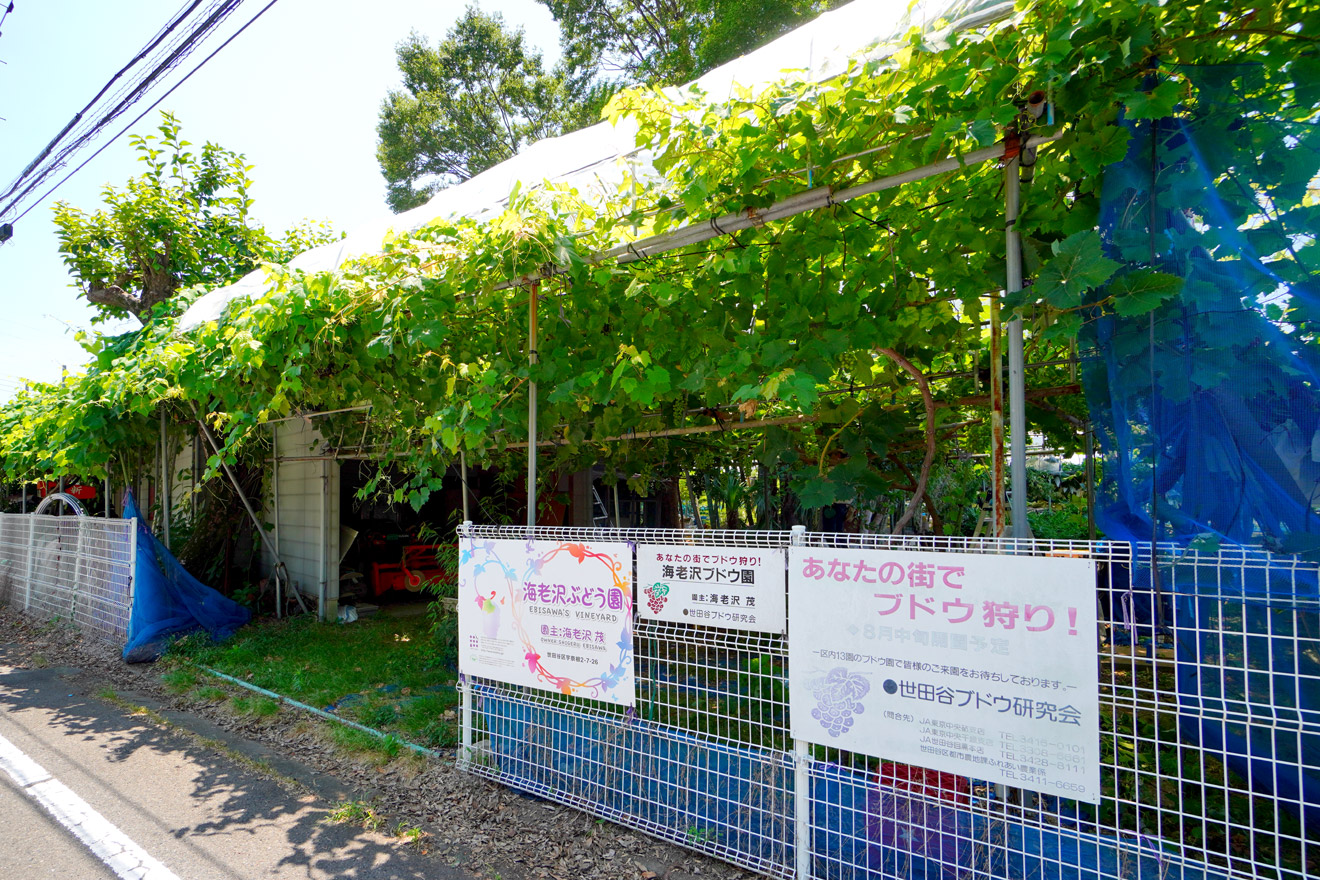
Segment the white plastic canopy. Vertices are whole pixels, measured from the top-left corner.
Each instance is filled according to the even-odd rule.
[[[524,190],[549,184],[573,189],[589,203],[604,204],[626,177],[654,178],[649,153],[636,147],[637,124],[625,117],[617,124],[602,122],[577,132],[532,143],[514,157],[454,187],[440,191],[424,205],[399,215],[385,214],[352,230],[344,239],[306,251],[289,262],[289,268],[309,272],[335,270],[349,260],[379,252],[388,234],[416,229],[437,218],[478,218],[502,210],[516,184]],[[855,0],[754,51],[707,73],[693,83],[712,100],[732,98],[735,85],[755,92],[783,79],[787,70],[810,81],[822,81],[843,72],[853,58],[882,58],[892,53],[895,42],[911,28],[956,30],[993,21],[1011,14],[1013,3],[975,0]],[[221,318],[232,301],[264,294],[269,284],[266,271],[259,268],[233,284],[206,293],[185,312],[179,325],[184,331]]]

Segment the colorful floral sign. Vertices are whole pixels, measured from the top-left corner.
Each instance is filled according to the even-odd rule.
[[[1099,801],[1099,725],[1095,563],[1087,559],[792,546],[789,553],[791,727],[796,738],[928,768],[1092,802]]]
[[[631,706],[635,703],[632,627],[632,551],[626,543],[538,541],[461,538],[460,543],[459,604],[460,669],[464,674],[490,678],[509,683]]]
[[[786,618],[785,549],[642,544],[637,548],[638,581],[641,592],[638,611],[640,618],[780,634],[784,633]]]

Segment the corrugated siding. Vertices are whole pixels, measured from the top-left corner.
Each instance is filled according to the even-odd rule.
[[[277,467],[279,504],[278,527],[278,548],[292,583],[313,600],[318,596],[323,577],[321,566],[324,558],[326,566],[327,596],[333,606],[338,600],[339,519],[340,465],[332,461],[281,461]],[[322,435],[302,421],[282,422],[276,426],[279,456],[285,458],[319,454],[324,445]],[[275,521],[272,496],[266,499],[267,518]],[[322,540],[328,545],[322,554]]]

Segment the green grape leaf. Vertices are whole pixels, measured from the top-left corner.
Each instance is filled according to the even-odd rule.
[[[1104,255],[1099,234],[1093,230],[1084,230],[1052,245],[1053,256],[1046,260],[1035,282],[1036,297],[1058,308],[1074,308],[1082,305],[1088,292],[1105,283],[1121,265]]]

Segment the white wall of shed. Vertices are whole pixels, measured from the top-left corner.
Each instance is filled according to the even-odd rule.
[[[290,584],[315,603],[325,582],[326,607],[319,610],[323,619],[333,620],[338,614],[339,581],[340,467],[338,461],[281,461],[276,469],[278,482],[278,550],[287,570]],[[315,428],[300,420],[279,423],[275,426],[278,453],[281,458],[319,455],[326,445],[322,436]],[[274,492],[269,490],[264,502],[266,519],[275,525]],[[266,553],[265,566],[268,572],[273,569],[273,562]]]

